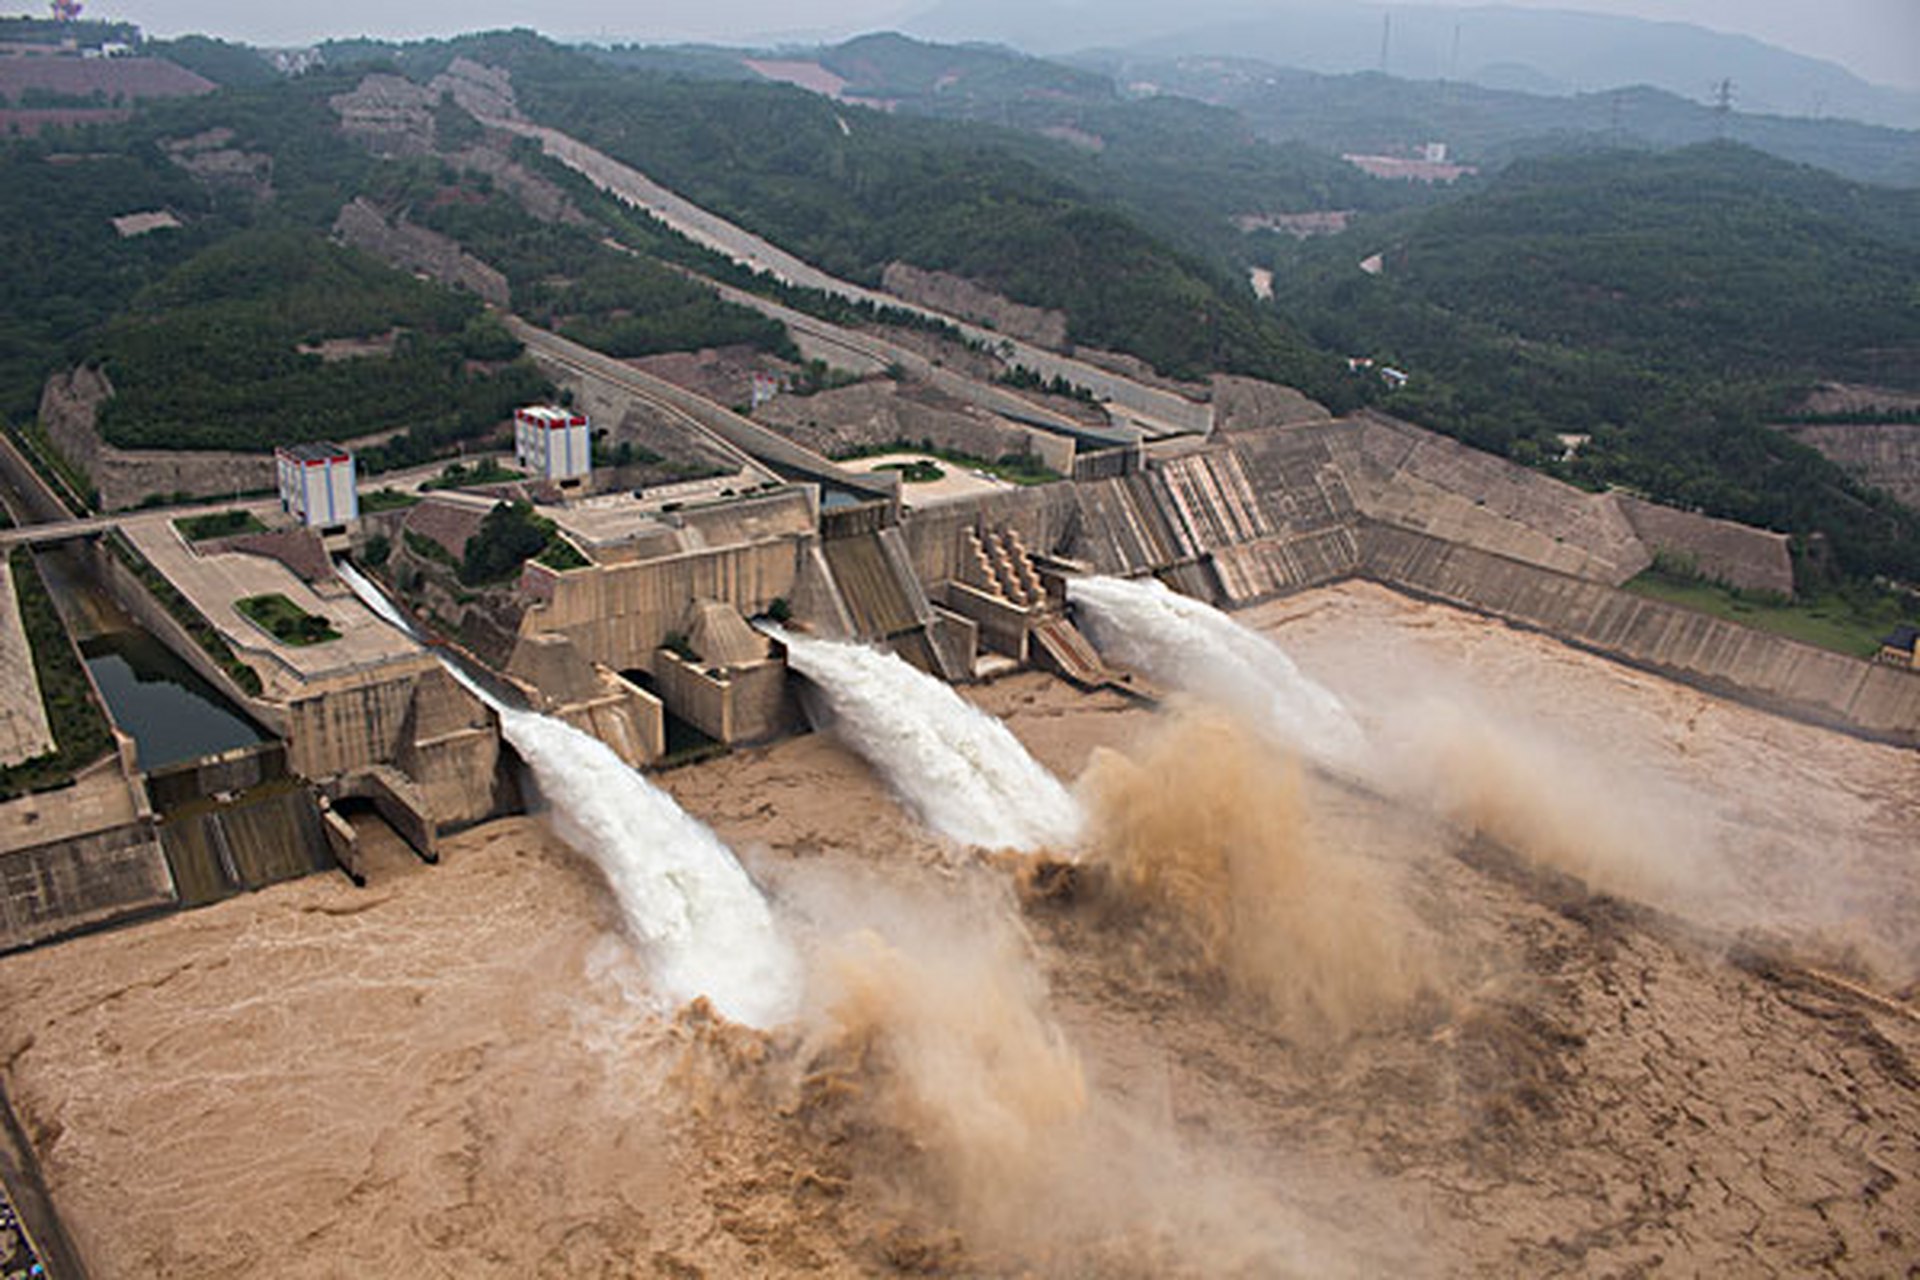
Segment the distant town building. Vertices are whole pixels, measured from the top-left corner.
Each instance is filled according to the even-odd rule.
[[[1592,441],[1591,433],[1557,433],[1555,437],[1561,447],[1560,462],[1571,462],[1577,457],[1582,449]]]
[[[180,228],[183,223],[170,211],[158,210],[133,213],[112,218],[112,223],[117,234],[122,238],[132,238],[159,230]]]
[[[591,443],[588,417],[554,406],[533,406],[517,410],[515,416],[515,454],[520,467],[539,478],[552,481],[565,488],[576,487],[591,471]]]
[[[309,528],[328,529],[354,521],[358,515],[355,467],[352,455],[345,447],[329,442],[312,442],[276,448],[278,488],[283,510],[298,517]]]
[[[1899,625],[1881,641],[1881,646],[1876,656],[1878,661],[1891,665],[1920,670],[1920,628],[1912,625]]]
[[[1444,148],[1442,144],[1429,144],[1419,149],[1419,158],[1386,154],[1343,154],[1341,159],[1376,178],[1433,184],[1450,184],[1462,177],[1476,174],[1478,170],[1473,166],[1426,159],[1434,146]]]

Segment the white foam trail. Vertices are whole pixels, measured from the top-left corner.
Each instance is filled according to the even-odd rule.
[[[646,951],[657,987],[676,1004],[704,995],[729,1019],[757,1027],[773,1026],[795,1013],[800,993],[798,961],[775,924],[766,902],[730,851],[713,832],[631,768],[607,744],[557,719],[511,708],[501,708],[502,730],[532,771],[558,835],[598,866],[613,890],[627,928]]]
[[[1354,769],[1362,762],[1365,739],[1358,724],[1339,697],[1303,673],[1273,641],[1205,603],[1180,594],[1154,579],[1130,580],[1099,576],[1068,579],[1067,590],[1077,621],[1103,655],[1160,683],[1186,691],[1244,715],[1283,743],[1324,764]]]
[[[950,686],[893,655],[870,647],[797,635],[767,624],[765,630],[786,645],[789,665],[819,686],[835,718],[834,730],[879,771],[925,826],[959,843],[988,848],[1069,850],[1077,840],[1082,818],[1077,804],[1056,778],[1036,762],[1003,723],[965,701]]]
[[[799,962],[777,926],[763,897],[724,843],[598,739],[558,719],[505,705],[441,654],[447,671],[499,714],[503,734],[531,770],[558,836],[599,868],[614,893],[628,931],[645,952],[656,989],[674,1005],[705,996],[721,1014],[734,1021],[758,1027],[774,1026],[796,1013],[800,995]],[[344,562],[338,566],[343,580],[377,614],[410,635],[417,635],[402,613],[369,581]]]

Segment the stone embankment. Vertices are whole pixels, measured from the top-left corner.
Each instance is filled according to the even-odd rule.
[[[51,376],[43,390],[39,414],[42,427],[67,460],[85,472],[99,492],[99,508],[111,511],[135,507],[152,496],[233,494],[271,489],[276,484],[272,455],[220,451],[126,450],[107,444],[98,430],[98,412],[114,392],[104,371],[83,366]]]
[[[1395,589],[1497,617],[1706,690],[1872,739],[1910,747],[1920,746],[1920,675],[1813,647],[1703,614],[1404,529],[1375,524],[1362,529],[1361,573]]]
[[[1782,426],[1779,430],[1814,448],[1863,483],[1882,489],[1904,504],[1920,510],[1920,423],[1811,424]]]

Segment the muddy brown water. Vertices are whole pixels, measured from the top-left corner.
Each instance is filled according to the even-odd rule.
[[[1898,1006],[1846,997],[1795,967],[1812,960],[1884,995],[1904,995],[1915,961],[1916,758],[1722,702],[1459,612],[1351,585],[1289,600],[1251,615],[1354,704],[1377,743],[1382,798],[1291,771],[1298,794],[1269,811],[1366,894],[1362,921],[1395,920],[1390,949],[1362,928],[1326,930],[1329,945],[1391,952],[1389,998],[1334,1026],[1261,979],[1264,950],[1197,945],[1232,914],[1170,915],[1181,894],[1128,896],[1095,867],[1021,895],[1022,864],[958,854],[916,830],[857,756],[812,736],[663,775],[663,783],[741,852],[814,964],[815,998],[799,1026],[760,1036],[692,1011],[655,1010],[603,886],[532,818],[507,819],[454,837],[430,869],[370,825],[370,887],[317,877],[175,917],[0,960],[0,1069],[69,1230],[95,1276],[779,1275],[1902,1274],[1920,1254],[1920,1026]],[[974,691],[1054,771],[1073,780],[1101,748],[1149,762],[1175,716],[1029,674]],[[1249,790],[1291,770],[1250,750]],[[1168,829],[1183,841],[1206,831],[1204,808]],[[1617,892],[1595,898],[1569,869]]]

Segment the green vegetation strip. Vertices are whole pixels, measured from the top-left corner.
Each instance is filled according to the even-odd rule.
[[[911,484],[932,483],[943,479],[946,473],[939,465],[928,460],[920,459],[906,462],[893,462],[881,464],[876,470],[892,470],[901,472],[903,481]]]
[[[424,482],[420,487],[424,491],[455,489],[473,486],[516,482],[527,478],[522,472],[508,468],[491,458],[484,458],[470,465],[457,462],[444,467],[439,476]]]
[[[98,505],[98,493],[85,473],[69,461],[53,442],[43,426],[37,420],[15,431],[16,439],[29,463],[54,492],[59,501],[75,516],[86,516]]]
[[[236,610],[282,643],[292,646],[301,647],[340,639],[340,634],[325,617],[308,613],[283,594],[272,593],[243,598],[235,602]]]
[[[156,568],[117,529],[109,532],[103,540],[111,552],[124,563],[215,663],[248,695],[257,696],[264,687],[257,672],[238,657],[210,621]]]
[[[417,504],[420,500],[416,495],[401,492],[390,487],[384,487],[380,489],[359,494],[359,502],[360,510],[363,515],[375,514],[386,511],[408,508]]]
[[[177,519],[173,522],[176,529],[190,542],[197,542],[249,533],[265,532],[268,527],[250,512],[242,510],[229,510]]]
[[[1853,657],[1872,658],[1878,651],[1881,638],[1912,614],[1912,606],[1891,595],[1882,595],[1852,586],[1804,600],[1788,600],[1773,594],[1746,591],[1653,568],[1625,584],[1626,590]]]
[[[0,797],[10,797],[67,784],[78,769],[97,760],[114,748],[108,718],[94,696],[93,688],[29,551],[23,547],[12,551],[10,562],[23,628],[30,643],[36,678],[56,744],[54,750],[0,771]]]

